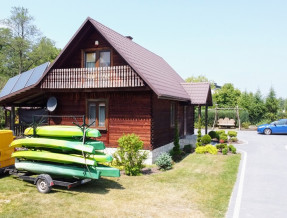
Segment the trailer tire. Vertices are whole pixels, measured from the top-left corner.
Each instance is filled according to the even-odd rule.
[[[44,193],[45,194],[50,192],[52,188],[49,184],[49,182],[44,178],[39,178],[37,181],[36,185],[38,190],[40,193]]]

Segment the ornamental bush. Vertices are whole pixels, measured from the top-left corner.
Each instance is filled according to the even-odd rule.
[[[221,152],[223,149],[228,147],[226,143],[220,143],[222,144],[217,144],[216,146],[217,150],[218,148]]]
[[[224,155],[227,155],[228,151],[228,148],[224,148],[222,151],[223,156]]]
[[[195,152],[198,154],[203,154],[207,153],[214,154],[214,155],[218,153],[218,149],[212,145],[211,144],[204,146],[200,146],[195,149]]]
[[[226,134],[224,133],[225,134],[221,134],[220,137],[220,141],[227,142],[228,138]]]
[[[158,158],[157,157],[155,164],[160,168],[158,169],[164,170],[168,170],[172,168],[172,159],[170,155],[168,153],[164,152],[165,153],[160,154]]]
[[[215,138],[216,138],[216,132],[214,131],[210,131],[208,134],[212,139]]]
[[[228,150],[234,154],[236,154],[236,149],[233,145],[229,145],[228,148]]]
[[[207,135],[204,135],[201,139],[202,144],[205,145],[209,144],[211,141],[211,139],[210,135],[206,134]]]
[[[220,136],[221,134],[225,134],[225,130],[219,130],[215,132]]]
[[[125,134],[118,140],[119,146],[116,151],[113,155],[113,156],[115,160],[115,164],[124,168],[126,175],[134,176],[139,175],[140,175],[141,171],[144,167],[143,163],[147,158],[148,153],[144,151],[145,152],[139,150],[143,149],[143,141],[140,140],[139,136],[138,136],[134,134],[129,134],[125,135]]]
[[[237,137],[232,137],[229,139],[233,142],[237,142],[238,141]]]
[[[237,132],[235,131],[228,131],[228,136],[231,137],[237,137]]]

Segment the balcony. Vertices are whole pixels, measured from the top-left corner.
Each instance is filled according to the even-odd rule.
[[[111,67],[87,68],[56,69],[54,69],[49,72],[41,82],[41,88],[46,89],[74,89],[97,88],[110,88],[133,87],[140,87],[145,86],[143,81],[133,70],[130,66],[113,66]]]

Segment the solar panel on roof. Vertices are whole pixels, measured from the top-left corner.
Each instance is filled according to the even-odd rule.
[[[49,65],[50,63],[48,62],[46,63],[45,63],[35,68],[34,69],[33,73],[27,83],[25,87],[27,87],[36,83],[41,77]]]
[[[24,88],[30,77],[33,72],[34,69],[27,71],[21,74],[20,73],[20,78],[18,80],[15,84],[13,90],[12,88],[11,93],[18,91]]]
[[[49,65],[50,63],[48,62],[46,63],[41,65],[37,67],[23,73],[14,77],[10,78],[4,87],[1,91],[0,96],[0,98],[30,86],[36,84],[43,74]]]
[[[17,75],[17,76],[10,78],[7,82],[3,89],[1,90],[0,97],[2,97],[11,93],[12,90],[20,77],[20,75]]]

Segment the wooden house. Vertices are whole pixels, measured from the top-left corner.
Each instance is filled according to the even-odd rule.
[[[102,135],[101,140],[105,142],[106,147],[113,148],[117,147],[117,140],[125,133],[135,133],[143,140],[145,149],[153,151],[173,142],[176,124],[178,124],[179,133],[181,138],[194,134],[194,106],[203,105],[212,105],[211,93],[209,84],[202,84],[205,88],[198,93],[190,91],[194,84],[185,82],[168,64],[164,59],[134,42],[132,38],[124,36],[88,17],[52,64],[47,63],[10,79],[0,94],[0,106],[11,107],[12,121],[11,125],[14,129],[15,107],[29,107],[46,108],[47,100],[51,97],[57,98],[57,108],[48,114],[60,117],[49,120],[50,124],[58,124],[71,125],[72,121],[71,116],[85,115],[86,123],[95,123],[91,126],[100,130]],[[197,95],[202,98],[200,104],[191,100]]]

